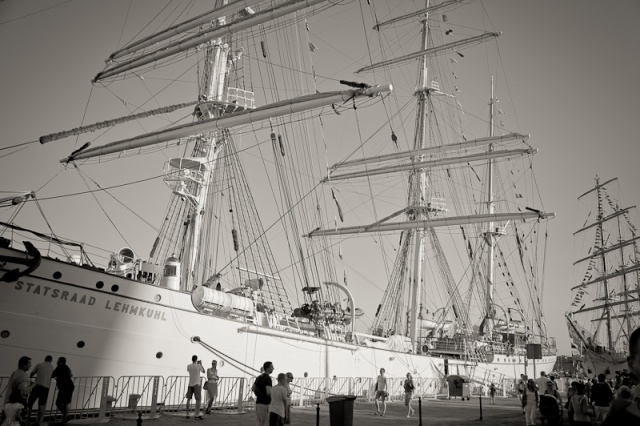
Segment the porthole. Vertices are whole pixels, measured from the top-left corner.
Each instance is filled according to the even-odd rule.
[[[0,337],[4,339],[4,338],[8,338],[10,336],[10,332],[7,330],[2,330],[0,333]]]
[[[61,272],[57,271],[55,273],[54,271],[53,278],[56,279],[60,279],[62,276]]]
[[[157,293],[154,297],[154,301],[156,302],[160,302],[161,298],[162,297],[158,294]]]
[[[98,281],[96,284],[96,288],[101,289],[104,287],[104,283],[102,281]]]
[[[83,341],[78,341],[77,346],[79,348],[83,348],[85,346],[85,342]]]
[[[157,352],[156,354],[156,358],[159,359],[163,357],[163,353],[161,352]]]
[[[119,290],[119,286],[117,285],[112,285],[111,290],[113,292],[117,292]]]

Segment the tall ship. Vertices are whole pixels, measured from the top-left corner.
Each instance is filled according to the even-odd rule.
[[[498,32],[469,26],[483,6],[465,0],[402,2],[402,8],[385,1],[218,0],[212,10],[180,7],[161,9],[131,41],[108,56],[105,67],[95,75],[88,105],[99,95],[113,98],[130,113],[39,137],[40,144],[59,146],[61,173],[80,179],[102,214],[85,218],[90,205],[63,211],[90,242],[61,236],[48,219],[40,229],[20,221],[30,208],[48,217],[39,190],[9,194],[0,203],[0,358],[66,356],[76,376],[183,375],[192,355],[218,359],[225,376],[253,376],[266,359],[300,377],[375,377],[381,367],[393,378],[408,373],[437,380],[454,373],[482,382],[503,380],[554,368],[557,347],[545,323],[541,301],[548,221],[554,214],[546,211],[535,184],[533,159],[537,151],[528,135],[508,128],[511,106],[498,100],[504,77],[498,54]],[[468,68],[473,60],[498,64],[483,77]],[[526,345],[536,343],[542,350],[535,363],[527,360]],[[137,193],[128,203],[117,190],[128,184]],[[128,214],[125,226],[110,208],[120,207]],[[119,246],[102,251],[100,241],[120,241]],[[157,183],[153,191],[135,189],[151,181]],[[3,361],[1,374],[8,374],[14,365]],[[156,235],[138,244],[151,228]],[[169,200],[163,211],[156,202]]]
[[[621,205],[619,181],[615,178],[606,180],[596,177],[593,187],[579,196],[579,227],[574,234],[578,257],[573,264],[576,282],[572,289],[571,311],[566,314],[567,323],[575,357],[583,374],[592,377],[598,374],[613,374],[622,372],[627,368],[628,342],[630,335],[640,324],[640,254],[636,206]]]

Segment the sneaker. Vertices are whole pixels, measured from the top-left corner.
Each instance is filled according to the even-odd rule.
[[[406,418],[410,418],[410,415],[407,415]]]
[[[197,420],[203,420],[203,417],[201,416],[200,416],[193,417]]]

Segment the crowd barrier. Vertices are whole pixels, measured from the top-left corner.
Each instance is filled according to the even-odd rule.
[[[137,418],[138,412],[148,417],[156,417],[160,415],[184,411],[189,378],[188,376],[126,376],[117,378],[104,376],[102,377],[73,377],[75,388],[69,409],[70,419],[82,419],[83,423],[100,422],[109,417]],[[354,395],[358,400],[371,402],[374,398],[376,378],[365,377],[303,378],[295,378],[291,385],[293,406],[312,406],[326,403],[326,398],[335,395]],[[218,395],[212,407],[218,410],[234,410],[241,412],[254,408],[255,398],[251,390],[254,378],[236,377],[221,377],[218,382]],[[414,377],[414,398],[449,398],[448,388],[446,379]],[[403,378],[387,378],[388,401],[402,401],[404,397]],[[50,421],[60,420],[62,416],[55,406],[55,401],[57,394],[55,379],[52,379],[48,400],[46,404],[46,418]],[[498,389],[497,396],[502,397],[515,396],[516,382],[510,379],[505,379],[495,384]],[[488,384],[470,383],[471,396],[488,395]],[[0,401],[4,400],[10,377],[0,375]],[[205,405],[208,398],[206,390],[202,390],[202,409]],[[38,411],[35,405],[32,416]]]

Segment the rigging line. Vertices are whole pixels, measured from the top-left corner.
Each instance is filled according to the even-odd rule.
[[[0,22],[0,25],[3,25],[9,23],[40,13],[63,5],[72,1],[73,0],[68,0],[61,3],[57,4],[28,14],[11,19],[7,21],[4,21]]]
[[[86,116],[88,111],[89,103],[90,102],[93,90],[94,85],[91,85],[91,87],[89,95],[88,94],[83,114],[80,124],[81,126],[84,125]],[[80,137],[80,135],[77,135],[76,138],[74,145],[74,150],[78,149],[77,148]]]
[[[118,43],[117,44],[118,48],[120,47],[122,39],[127,22],[128,18],[129,18],[132,4],[132,0],[130,0],[129,3],[125,18],[123,22],[119,37]],[[164,7],[166,8],[168,5]]]
[[[3,158],[16,154],[22,151],[28,148],[25,145],[24,147],[16,149],[15,151],[8,153],[4,155],[0,156],[0,159]]]
[[[8,146],[0,148],[0,152],[1,151],[9,149],[21,147],[38,142],[38,140],[33,140],[35,141],[26,142]],[[19,151],[16,151],[13,153],[17,152]]]
[[[127,240],[117,227],[105,210],[93,192],[90,192],[90,193],[98,205],[109,221],[113,226],[116,231],[127,245],[127,246],[131,247],[131,246]],[[81,172],[79,168],[74,163],[74,167],[83,181],[87,187],[89,187],[84,176],[83,172]]]

